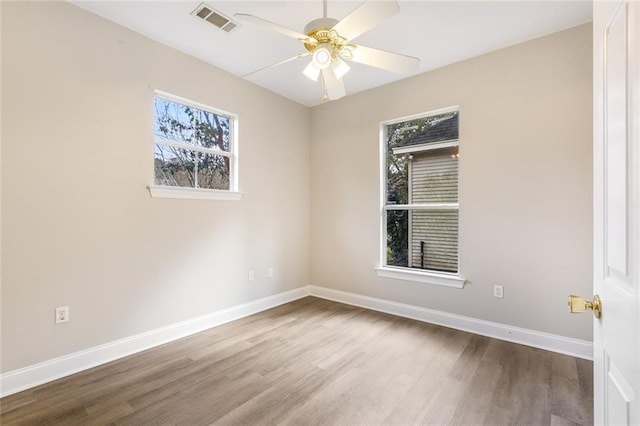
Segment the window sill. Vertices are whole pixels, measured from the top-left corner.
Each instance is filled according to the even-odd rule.
[[[420,271],[416,271],[402,268],[384,267],[376,267],[377,275],[380,277],[397,279],[418,282],[422,283],[449,287],[462,289],[466,281],[465,279],[456,274],[439,273]]]
[[[242,196],[241,192],[192,188],[186,188],[156,185],[152,185],[148,187],[150,193],[153,198],[189,199],[227,200],[236,201],[240,200]]]

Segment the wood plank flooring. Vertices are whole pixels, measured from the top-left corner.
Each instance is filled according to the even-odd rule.
[[[181,425],[376,425],[380,424],[499,425],[592,425],[592,362],[312,297],[308,297],[255,315],[4,398],[0,400],[0,424],[5,425],[22,424],[45,425],[64,424]]]

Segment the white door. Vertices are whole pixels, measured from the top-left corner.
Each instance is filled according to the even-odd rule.
[[[594,407],[596,424],[623,425],[640,425],[640,139],[640,2],[631,0],[610,2],[594,1],[594,294],[599,294],[602,302],[602,317],[594,320]]]

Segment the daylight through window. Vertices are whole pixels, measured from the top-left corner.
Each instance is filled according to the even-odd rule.
[[[235,157],[234,128],[235,116],[220,112],[208,107],[165,94],[156,93],[154,131],[155,136],[154,159],[154,176],[155,186],[231,191],[235,190]]]
[[[383,141],[386,161],[384,185],[385,202],[383,208],[383,266],[424,270],[437,273],[458,273],[458,177],[459,115],[457,109],[447,109],[415,118],[384,124]]]

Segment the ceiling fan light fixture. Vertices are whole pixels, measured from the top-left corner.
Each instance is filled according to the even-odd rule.
[[[331,66],[334,73],[337,79],[341,79],[350,69],[349,65],[344,61],[338,57],[336,57],[332,62]]]
[[[313,60],[311,60],[308,65],[307,65],[303,71],[303,74],[308,78],[315,82],[316,81],[317,81],[321,71],[322,70],[315,65]]]
[[[330,66],[332,62],[332,55],[330,50],[326,45],[321,45],[314,49],[312,62],[315,66],[321,70],[326,68]]]

